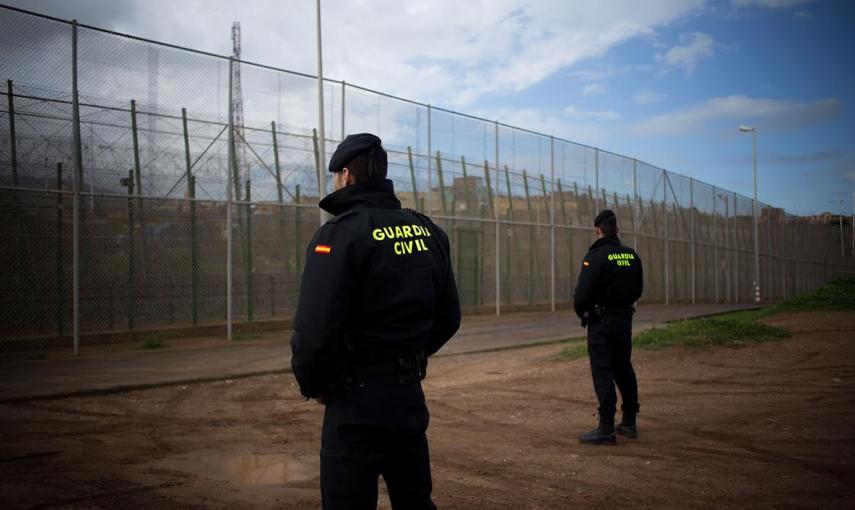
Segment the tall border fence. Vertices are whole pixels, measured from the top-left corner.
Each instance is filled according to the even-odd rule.
[[[345,133],[368,131],[379,134],[390,154],[390,175],[404,206],[428,213],[449,232],[461,300],[465,309],[499,314],[510,309],[567,307],[582,258],[593,237],[591,224],[598,210],[608,206],[618,213],[623,241],[640,251],[646,273],[643,303],[750,302],[754,300],[754,203],[744,196],[621,155],[536,132],[391,96],[347,83],[324,80],[326,140],[318,140],[316,77],[152,41],[0,6],[0,232],[0,351],[10,351],[124,341],[158,335],[215,334],[234,325],[283,326],[294,312],[306,247],[319,221],[317,202],[327,191],[318,184],[325,165],[318,157],[321,142],[329,155]],[[838,273],[853,271],[855,246],[848,226],[812,222],[765,204],[757,204],[761,298],[769,302],[817,287]]]

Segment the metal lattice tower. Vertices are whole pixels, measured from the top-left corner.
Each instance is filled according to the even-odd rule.
[[[240,22],[235,21],[232,26],[233,56],[235,63],[232,70],[232,79],[233,87],[231,92],[233,105],[233,119],[235,147],[235,171],[234,178],[235,198],[241,197],[241,183],[249,180],[249,174],[246,155],[243,104],[240,69],[241,47],[241,37]]]

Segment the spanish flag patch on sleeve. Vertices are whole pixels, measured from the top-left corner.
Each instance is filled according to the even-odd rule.
[[[330,254],[332,248],[330,247],[332,246],[319,244],[315,246],[314,252],[320,254]]]

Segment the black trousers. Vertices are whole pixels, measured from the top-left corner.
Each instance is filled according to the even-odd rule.
[[[429,416],[420,382],[416,381],[402,383],[391,378],[356,382],[333,393],[327,400],[322,432],[321,459],[321,486],[323,510],[355,509],[377,509],[378,477],[382,474],[394,509],[436,510],[431,498],[432,485],[426,432]]]
[[[634,414],[638,411],[638,395],[637,380],[631,361],[632,344],[631,339],[632,317],[628,314],[616,314],[611,316],[607,315],[594,324],[589,325],[587,329],[587,343],[594,387],[599,404],[598,411],[601,417],[613,418],[615,414],[617,398],[615,389],[616,385],[622,396],[622,411]]]

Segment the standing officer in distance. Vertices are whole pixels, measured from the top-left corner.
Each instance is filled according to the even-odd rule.
[[[319,201],[322,209],[335,216],[318,229],[309,245],[291,343],[293,371],[304,397],[317,399],[326,406],[321,437],[321,488],[323,509],[376,509],[378,476],[382,474],[394,509],[436,509],[431,498],[432,485],[426,431],[429,417],[421,384],[427,365],[427,357],[439,350],[457,331],[460,321],[460,306],[449,255],[450,246],[446,234],[425,215],[403,209],[387,176],[387,154],[377,136],[366,133],[348,136],[337,148],[330,161],[335,191]]]
[[[641,259],[635,251],[621,243],[618,237],[617,219],[613,211],[606,209],[598,214],[594,222],[597,238],[584,258],[574,297],[574,308],[587,330],[587,343],[595,392],[598,400],[599,424],[597,428],[580,436],[580,442],[590,444],[616,444],[616,432],[630,438],[637,438],[636,417],[639,410],[637,382],[631,362],[633,305],[641,295],[643,287],[643,273]],[[622,421],[615,427],[616,398],[615,384],[620,391],[622,399]]]

